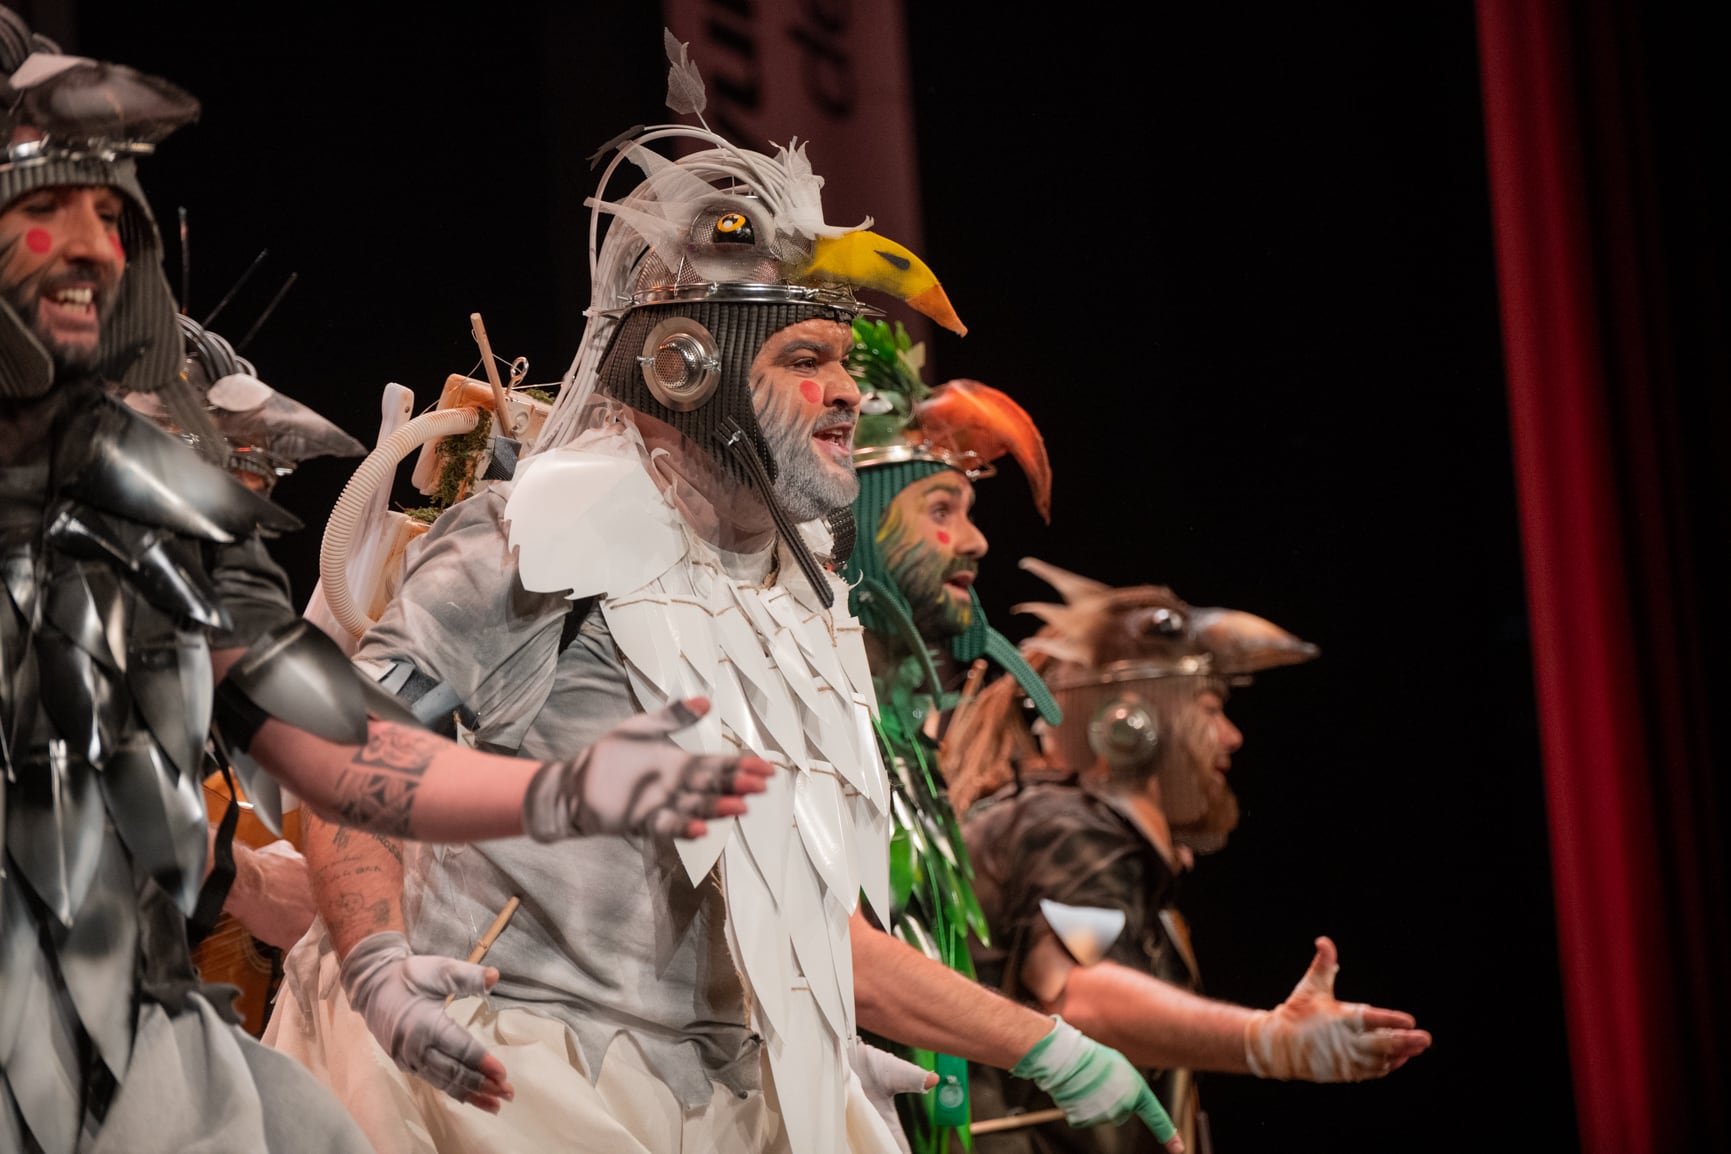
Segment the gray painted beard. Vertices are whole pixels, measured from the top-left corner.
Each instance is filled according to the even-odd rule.
[[[777,466],[777,476],[773,486],[775,497],[795,522],[811,521],[825,516],[837,509],[851,505],[858,493],[858,480],[851,472],[841,475],[825,466],[810,438],[811,430],[799,427],[797,421],[781,425],[763,427],[764,436]]]

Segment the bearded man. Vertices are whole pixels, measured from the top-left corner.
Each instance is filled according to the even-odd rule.
[[[1328,937],[1317,938],[1314,960],[1286,1002],[1267,1012],[1207,998],[1175,892],[1195,854],[1218,850],[1239,819],[1227,774],[1244,738],[1224,712],[1229,692],[1259,670],[1311,660],[1318,649],[1263,619],[1241,611],[1192,607],[1159,585],[1113,588],[1030,558],[1021,564],[1059,589],[1063,602],[1016,607],[1039,616],[1044,626],[1022,645],[1063,708],[1062,723],[1027,725],[1014,686],[994,685],[956,711],[942,754],[955,802],[965,810],[963,829],[991,936],[974,947],[980,979],[1033,1006],[1062,1014],[1086,1033],[1123,1049],[1161,1089],[1189,1149],[1211,1150],[1193,1070],[1323,1082],[1356,1081],[1384,1076],[1427,1048],[1431,1040],[1408,1013],[1336,1001],[1337,953]],[[980,1071],[978,1116],[998,1120],[975,1144],[983,1154],[1113,1154],[1149,1149],[1134,1132],[1072,1131],[1035,1090]]]
[[[483,747],[530,755],[702,689],[714,712],[678,739],[694,750],[757,752],[777,770],[745,819],[679,846],[653,838],[592,838],[578,853],[510,839],[452,854],[309,836],[308,852],[327,930],[296,947],[268,1037],[340,1087],[383,1151],[576,1148],[603,1151],[894,1151],[894,1140],[854,1076],[859,1028],[931,1047],[969,1032],[964,1055],[1036,1078],[1082,1122],[1170,1125],[1126,1060],[1047,1017],[984,991],[873,928],[859,910],[861,892],[887,917],[890,794],[872,735],[873,693],[858,623],[846,611],[846,589],[819,559],[836,549],[825,519],[853,499],[852,434],[860,393],[847,368],[859,288],[885,291],[958,330],[960,323],[924,262],[888,237],[823,222],[819,179],[797,146],[769,155],[739,148],[707,129],[661,125],[620,141],[590,203],[597,213],[589,329],[553,410],[513,478],[450,507],[423,539],[394,600],[356,653],[388,685],[458,713]],[[382,1010],[380,955],[462,976],[481,947],[502,976],[487,1000],[443,1001],[444,986],[423,984],[419,1003]],[[701,79],[670,34],[670,106],[688,115],[703,108]],[[515,1098],[472,1094],[449,1075],[457,1068],[509,1071]],[[628,163],[644,177],[625,197],[607,199],[608,182]],[[404,1037],[428,1039],[451,1062],[431,1062]],[[680,140],[694,149],[672,160],[647,145]]]
[[[856,541],[842,568],[861,624],[879,708],[878,733],[895,797],[890,932],[965,977],[974,977],[969,938],[989,938],[989,929],[975,897],[967,851],[946,794],[936,755],[943,724],[970,674],[976,683],[993,665],[1023,689],[1055,724],[1061,716],[1049,692],[1012,643],[987,625],[974,583],[988,543],[972,518],[976,481],[993,474],[999,459],[1011,454],[1025,473],[1041,518],[1049,514],[1051,472],[1040,433],[1027,413],[1006,394],[979,381],[958,378],[931,389],[923,380],[925,346],[913,344],[901,325],[856,320],[853,368],[865,391],[853,452],[861,486],[851,508]],[[966,1063],[952,1054],[917,1049],[906,1056],[935,1074],[933,1093],[903,1100],[900,1117],[911,1149],[919,1154],[950,1150],[953,1138],[964,1139],[970,1113]]]
[[[334,644],[299,619],[261,536],[295,527],[294,520],[117,400],[117,391],[156,391],[209,450],[223,443],[181,381],[182,341],[160,263],[161,243],[134,170],[135,158],[197,115],[198,104],[176,86],[117,65],[66,55],[0,7],[0,573],[0,1057],[0,1149],[56,1154],[187,1150],[366,1151],[366,1140],[335,1102],[298,1068],[238,1030],[223,988],[203,985],[191,965],[185,928],[203,878],[208,824],[200,792],[205,742],[213,738],[246,777],[248,793],[271,815],[280,777],[310,809],[349,824],[431,839],[510,836],[527,828],[549,838],[656,822],[690,835],[705,817],[738,812],[767,767],[748,758],[702,759],[635,731],[565,762],[495,758],[434,737],[352,671]],[[615,764],[623,746],[651,788],[622,807],[584,787],[597,763]]]

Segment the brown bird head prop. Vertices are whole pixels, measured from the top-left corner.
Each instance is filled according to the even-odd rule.
[[[1160,802],[1177,841],[1200,853],[1219,849],[1239,816],[1225,773],[1240,737],[1222,713],[1229,688],[1247,684],[1254,672],[1315,659],[1319,648],[1263,618],[1240,610],[1191,606],[1164,585],[1113,587],[1029,557],[1020,564],[1055,587],[1062,600],[1018,605],[1015,610],[1039,617],[1043,626],[1021,646],[1060,704],[1063,722],[1031,728],[1024,722],[1020,698],[1011,686],[993,685],[955,714],[940,759],[958,808],[1010,782],[1012,764],[1084,774],[1110,788],[1138,788],[1152,777],[1158,780]]]

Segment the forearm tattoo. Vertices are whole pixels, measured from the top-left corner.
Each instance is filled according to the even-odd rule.
[[[383,848],[400,864],[403,859],[403,852],[400,843],[375,832],[362,831],[373,841]],[[351,841],[356,831],[346,826],[336,826],[331,837],[331,844],[337,849],[348,851]]]
[[[381,881],[394,891],[400,887],[400,877],[395,875],[383,854],[389,854],[400,871],[403,855],[402,843],[376,833],[334,824],[314,817],[306,827],[308,858],[320,911],[332,929],[343,940],[398,926],[397,905],[393,899],[374,894]]]
[[[433,734],[387,723],[372,725],[367,744],[351,760],[356,768],[344,770],[336,783],[333,809],[343,824],[357,826],[372,833],[408,837],[412,832],[412,813],[419,782],[444,742]],[[386,841],[386,845],[400,861],[400,852]]]

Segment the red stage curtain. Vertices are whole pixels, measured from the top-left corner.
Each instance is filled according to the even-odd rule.
[[[1674,268],[1669,267],[1649,91],[1654,63],[1631,4],[1478,0],[1480,60],[1506,369],[1549,819],[1565,1009],[1582,1148],[1590,1154],[1642,1154],[1730,1147],[1725,1099],[1725,899],[1716,832],[1710,724],[1690,554],[1702,544],[1700,517],[1690,523],[1685,490],[1687,386],[1681,380]],[[1519,1111],[1519,1056],[1487,1057],[1508,1079],[1508,1105]],[[1504,991],[1514,1013],[1520,992]]]

